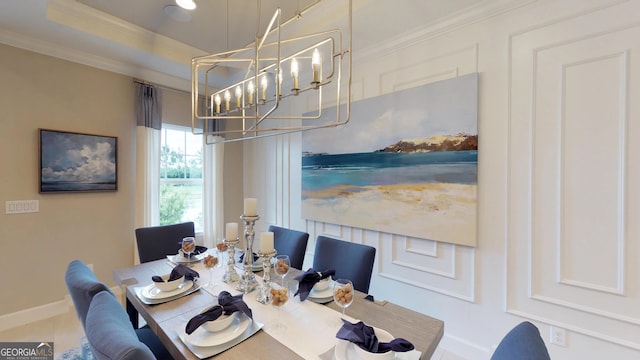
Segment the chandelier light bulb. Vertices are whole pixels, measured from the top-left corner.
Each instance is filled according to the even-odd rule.
[[[193,10],[197,7],[195,1],[193,0],[175,0],[176,4],[182,8],[186,10]]]
[[[318,84],[319,82],[321,67],[321,61],[319,52],[317,48],[313,51],[312,55],[312,59],[313,79],[313,84]]]
[[[291,75],[293,78],[293,90],[297,90],[299,89],[298,84],[298,74],[299,70],[297,61],[294,57],[291,61]]]
[[[241,87],[238,85],[235,90],[236,102],[237,109],[241,107],[242,91]]]
[[[267,74],[263,75],[261,82],[262,88],[261,100],[264,102],[266,101],[266,92],[268,84],[266,75]]]
[[[228,112],[230,109],[230,103],[231,95],[229,91],[230,90],[226,90],[224,94],[225,106],[225,110]]]
[[[216,106],[216,113],[220,113],[220,109],[221,99],[219,94],[216,94],[214,99]]]
[[[249,105],[252,105],[253,103],[253,99],[254,85],[252,81],[251,80],[248,84],[248,90],[247,90],[249,97]]]

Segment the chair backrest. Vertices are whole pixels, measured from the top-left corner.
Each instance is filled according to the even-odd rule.
[[[95,358],[99,360],[123,359],[142,360],[155,360],[156,358],[151,350],[143,343],[139,339],[124,309],[116,298],[111,294],[107,292],[100,292],[94,296],[89,307],[86,320],[86,336]]]
[[[510,360],[514,359],[523,360],[550,360],[549,354],[537,327],[528,321],[521,323],[508,332],[499,344],[490,360]]]
[[[79,319],[83,327],[85,326],[87,312],[93,297],[98,293],[105,290],[110,293],[110,291],[106,285],[98,280],[92,270],[79,260],[73,260],[68,265],[65,275],[65,282],[69,291],[70,295]]]
[[[290,260],[290,266],[301,270],[303,265],[309,234],[305,232],[279,227],[271,224],[267,230],[274,233],[274,246],[278,253],[278,255],[288,255]]]
[[[371,246],[334,239],[320,235],[317,237],[313,263],[313,268],[318,271],[326,270],[331,268],[335,270],[334,279],[342,278],[351,280],[356,290],[366,293],[368,294],[375,256],[376,249]]]
[[[138,249],[139,258],[141,263],[162,259],[169,255],[175,255],[181,247],[181,242],[184,237],[195,237],[194,222],[185,222],[176,224],[150,227],[146,227],[135,229],[135,233]]]

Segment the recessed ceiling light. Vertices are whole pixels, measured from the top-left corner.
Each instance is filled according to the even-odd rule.
[[[176,4],[182,8],[188,10],[193,10],[196,8],[196,4],[194,0],[175,0]]]
[[[192,16],[190,12],[178,6],[174,5],[168,5],[164,7],[164,12],[173,20],[180,22],[189,22],[192,18]]]

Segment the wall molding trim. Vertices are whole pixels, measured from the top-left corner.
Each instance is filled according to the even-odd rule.
[[[475,303],[475,287],[473,284],[471,287],[470,294],[468,295],[460,294],[452,292],[453,291],[446,290],[414,281],[401,277],[396,276],[385,272],[380,272],[378,276],[392,280],[410,285],[416,287],[432,291],[455,298],[466,301],[471,303]],[[474,267],[475,270],[475,264]]]
[[[20,326],[35,322],[44,320],[67,313],[69,311],[75,311],[74,306],[69,294],[66,294],[63,300],[62,300],[27,309],[21,310],[16,312],[0,315],[0,332]],[[111,287],[110,289],[119,300],[123,293],[120,287]]]
[[[544,323],[550,326],[554,326],[578,333],[597,339],[619,345],[636,350],[640,350],[640,343],[636,342],[626,341],[619,338],[595,331],[593,331],[567,323],[550,319],[546,317],[533,314],[527,312],[514,309],[508,309],[507,313],[527,319]]]

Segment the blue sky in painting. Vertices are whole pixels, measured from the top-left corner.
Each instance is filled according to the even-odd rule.
[[[426,138],[437,135],[455,135],[461,132],[477,135],[478,74],[474,73],[462,76],[355,102],[351,105],[351,120],[345,125],[333,128],[321,129],[303,132],[302,147],[303,152],[337,154],[370,152],[380,149],[404,139]],[[335,118],[335,108],[323,109],[323,117]]]

